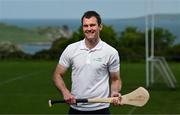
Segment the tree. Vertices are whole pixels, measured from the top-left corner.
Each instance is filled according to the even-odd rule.
[[[140,58],[144,57],[145,53],[145,48],[144,50],[145,45],[144,34],[143,32],[138,31],[136,27],[127,27],[121,34],[120,38],[119,39],[119,50],[122,55],[123,56],[127,58],[127,57]]]
[[[133,56],[135,58],[144,58],[145,54],[145,33],[140,31],[138,31],[136,27],[128,27],[121,33],[120,40],[120,53],[125,55],[125,57],[131,57]],[[154,34],[155,38],[154,39],[154,43],[155,55],[165,55],[165,51],[172,47],[173,43],[175,39],[175,36],[166,29],[162,28],[155,28],[154,30]],[[152,38],[151,37],[151,30],[149,30],[149,38]],[[149,39],[149,45],[150,47],[151,40],[152,39]]]
[[[0,59],[15,58],[24,58],[22,59],[27,58],[31,57],[29,55],[24,53],[19,46],[10,42],[0,42]]]
[[[113,26],[109,26],[103,25],[103,28],[100,35],[101,39],[113,47],[117,49],[118,49],[118,43],[117,34],[113,28],[111,27]]]
[[[175,45],[171,48],[168,49],[166,55],[167,57],[168,55],[169,59],[171,59],[171,60],[180,62],[180,44],[176,44],[178,45]],[[170,55],[170,56],[169,57],[169,55]]]
[[[154,44],[155,54],[158,55],[164,55],[164,51],[165,51],[172,47],[173,45],[174,39],[175,41],[176,36],[173,35],[169,30],[162,28],[155,28],[154,31]],[[151,30],[149,30],[149,38],[151,38]],[[149,42],[150,44],[150,41]]]
[[[144,59],[145,53],[145,33],[140,31],[135,27],[128,27],[122,32],[118,38],[117,34],[112,27],[113,26],[109,26],[103,25],[103,28],[100,35],[101,39],[113,47],[117,49],[122,58],[130,60],[139,60]],[[53,42],[52,47],[47,51],[38,52],[36,56],[37,57],[43,57],[43,55],[47,58],[53,59],[57,59],[68,45],[70,44],[78,41],[84,39],[84,35],[82,29],[82,25],[77,31],[73,32],[72,37],[71,37],[68,39],[64,37],[61,37]],[[167,49],[169,52],[172,47],[175,36],[167,30],[165,29],[159,28],[155,28],[154,32],[155,38],[155,54],[158,55],[165,55],[165,53],[168,54]],[[151,38],[151,34],[150,35],[149,33],[149,38]],[[150,34],[151,30],[149,30],[149,32]]]

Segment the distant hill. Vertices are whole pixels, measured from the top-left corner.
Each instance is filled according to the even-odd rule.
[[[0,42],[5,41],[7,41],[18,44],[23,43],[43,43],[50,42],[49,38],[47,36],[38,34],[37,32],[31,30],[26,28],[22,28],[15,26],[9,25],[2,23],[0,23]]]
[[[80,19],[26,19],[28,20],[20,19],[7,19],[5,20],[0,20],[2,23],[8,24],[9,25],[4,25],[3,27],[1,23],[0,27],[1,31],[0,32],[0,41],[5,40],[9,40],[15,42],[46,42],[50,40],[44,35],[40,35],[35,32],[31,31],[33,28],[44,27],[63,27],[61,26],[66,25],[68,26],[70,30],[75,31],[81,26]],[[158,27],[167,29],[173,34],[178,38],[175,41],[175,43],[180,43],[180,14],[155,14],[155,27]],[[126,27],[130,26],[137,27],[138,30],[144,31],[145,29],[145,17],[135,17],[137,18],[119,19],[102,19],[103,23],[107,25],[112,25],[112,26],[118,34],[119,35]],[[149,28],[150,30],[150,26],[149,24]]]
[[[155,28],[159,27],[160,28],[164,28],[168,30],[173,34],[176,36],[175,44],[179,44],[180,42],[180,13],[178,14],[155,14],[154,17],[154,24]],[[136,17],[138,18],[122,19],[115,20],[115,23],[111,22],[109,21],[108,23],[112,24],[115,28],[120,30],[121,31],[125,28],[123,27],[132,26],[137,27],[139,30],[144,31],[145,31],[145,17]],[[150,16],[152,15],[147,16],[150,18],[148,19],[149,25],[149,29],[151,29],[151,24],[150,22],[152,17]],[[120,23],[119,25],[117,24]]]
[[[173,21],[174,20],[179,22],[180,20],[180,13],[178,14],[155,14],[156,19],[164,19]]]

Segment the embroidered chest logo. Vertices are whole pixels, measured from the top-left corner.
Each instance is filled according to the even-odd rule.
[[[94,58],[93,61],[100,62],[104,61],[103,60],[103,58]]]

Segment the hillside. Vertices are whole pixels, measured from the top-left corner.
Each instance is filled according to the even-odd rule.
[[[59,33],[59,31],[57,27],[63,27],[63,25],[68,25],[66,26],[70,29],[68,30],[76,31],[81,26],[80,21],[81,20],[73,19],[29,19],[25,20],[21,19],[8,19],[4,20],[0,20],[0,41],[8,40],[14,42],[22,43],[39,42],[45,42],[49,41],[48,37],[44,35],[39,35],[37,32],[29,30],[32,29],[36,29],[40,28],[43,32],[49,29],[48,27],[52,27],[56,29],[55,30],[51,29],[50,30],[50,32],[54,35],[58,34],[57,33],[53,34],[55,33],[57,29]],[[180,27],[179,22],[180,18],[180,14],[155,14],[155,20],[154,18],[155,26],[155,27],[159,27],[168,29],[170,32],[176,36],[175,44],[180,43],[180,36],[179,31]],[[120,35],[120,32],[124,31],[125,28],[129,26],[133,26],[138,28],[138,30],[144,31],[145,29],[145,17],[135,17],[137,18],[117,19],[105,19],[104,18],[103,23],[107,25],[111,25]],[[1,22],[3,23],[5,24],[1,24]]]
[[[0,42],[5,41],[10,41],[10,42],[18,44],[23,43],[43,43],[50,42],[49,38],[47,36],[38,34],[37,32],[27,29],[18,27],[16,26],[9,25],[1,23],[0,24]]]

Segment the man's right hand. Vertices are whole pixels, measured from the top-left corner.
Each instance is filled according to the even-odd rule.
[[[71,104],[75,104],[76,103],[76,99],[75,98],[70,92],[67,92],[63,94],[64,98],[64,100],[67,102],[65,103]]]

